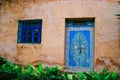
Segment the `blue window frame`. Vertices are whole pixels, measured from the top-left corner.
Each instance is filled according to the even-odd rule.
[[[40,44],[41,43],[41,39],[42,25],[42,20],[41,19],[39,20],[19,20],[18,23],[18,38],[17,42],[20,43],[39,43]]]

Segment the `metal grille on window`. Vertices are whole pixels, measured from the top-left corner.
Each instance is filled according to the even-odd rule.
[[[18,43],[41,43],[41,38],[42,24],[42,20],[19,20],[18,23],[19,23],[18,28]]]

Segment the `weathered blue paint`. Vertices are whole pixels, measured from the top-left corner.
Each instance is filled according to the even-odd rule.
[[[70,44],[69,51],[69,66],[80,66],[78,67],[82,66],[85,67],[89,67],[90,63],[91,62],[86,62],[89,61],[90,57],[90,31],[70,31],[70,36],[69,34],[70,38],[69,41],[70,39],[69,44]],[[82,47],[83,45],[83,49],[81,49],[82,52],[80,53],[80,47]]]

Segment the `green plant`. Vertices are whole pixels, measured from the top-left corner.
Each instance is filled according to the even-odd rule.
[[[14,67],[13,69],[14,65],[14,64],[10,62],[6,62],[8,63],[2,65],[1,67],[1,71],[8,72],[9,72],[9,73],[13,71]]]
[[[44,76],[48,77],[53,80],[54,79],[55,80],[56,78],[59,79],[63,78],[62,73],[58,68],[57,66],[55,67],[46,67],[45,69]]]
[[[82,72],[72,73],[60,71],[65,67],[63,66],[59,67],[55,66],[57,67],[48,67],[48,66],[44,68],[40,62],[37,66],[38,67],[33,66],[29,64],[25,66],[20,66],[11,62],[8,61],[6,62],[0,66],[0,78],[1,80],[4,76],[5,79],[6,80],[27,80],[25,79],[30,80],[120,80],[117,76],[117,75],[116,71],[109,72],[108,69],[106,69],[104,68],[101,73],[95,72],[97,71],[92,71],[88,73],[86,72]],[[5,58],[4,61],[6,61]],[[1,76],[2,74],[3,76]]]
[[[108,72],[108,69],[104,68],[102,71],[102,73],[99,73],[95,71],[89,72],[91,73],[82,72],[78,72],[77,74],[79,78],[79,79],[84,80],[117,80],[117,75],[115,71],[111,72]]]
[[[7,63],[7,62],[5,58],[0,57],[0,66],[1,66],[6,63]]]
[[[87,79],[86,75],[82,72],[77,72],[78,78],[78,79],[85,80]]]
[[[98,80],[116,80],[117,79],[117,75],[115,71],[113,72],[108,72],[108,69],[104,68],[102,71],[102,73],[100,74],[95,71],[93,71],[93,73],[94,77]]]
[[[35,67],[31,65],[31,66],[33,70],[33,74],[38,78],[40,78],[40,75],[41,77],[44,73],[43,67],[41,63],[40,64],[39,62],[38,67]]]

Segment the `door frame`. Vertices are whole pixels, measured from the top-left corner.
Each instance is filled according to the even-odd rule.
[[[94,31],[95,27],[93,26],[93,28],[90,28],[88,27],[84,29],[85,28],[81,29],[83,28],[79,29],[81,30],[85,31],[83,30],[89,30],[90,32],[90,53],[92,57],[92,61],[91,65],[92,65],[89,69],[88,67],[86,71],[86,68],[82,68],[72,67],[68,67],[68,62],[69,64],[68,59],[69,57],[67,53],[68,53],[67,48],[67,46],[70,46],[67,44],[70,44],[66,42],[70,39],[69,36],[66,35],[68,35],[67,30],[68,27],[66,26],[67,22],[66,21],[70,19],[71,20],[77,19],[75,18],[66,18],[65,21],[65,49],[64,47],[65,51],[64,49],[65,57],[65,67],[66,65],[65,70],[66,70],[74,72],[77,71],[85,71],[86,72],[94,70],[94,52],[95,46],[94,48],[95,44],[95,40]],[[80,20],[83,19],[88,20],[93,19],[94,20],[94,24],[95,26],[95,18],[76,18]],[[68,40],[67,38],[68,36]],[[72,28],[73,28],[73,27],[72,26]],[[88,28],[89,29],[87,29],[87,28]],[[91,29],[91,30],[90,31],[90,29]],[[66,41],[66,39],[67,39],[67,40]],[[91,39],[92,39],[92,40],[91,41]],[[92,48],[92,49],[91,50],[91,48]]]

